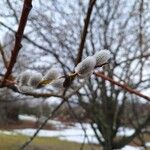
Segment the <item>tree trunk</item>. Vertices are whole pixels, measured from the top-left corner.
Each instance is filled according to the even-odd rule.
[[[113,150],[113,146],[112,141],[110,138],[108,141],[108,138],[103,147],[103,150]]]
[[[106,128],[105,133],[105,137],[104,135],[105,140],[104,147],[103,145],[103,150],[113,150],[113,142],[112,133],[112,129],[113,128],[110,127]]]
[[[108,144],[104,145],[103,150],[113,150],[112,145],[110,144],[106,145]]]

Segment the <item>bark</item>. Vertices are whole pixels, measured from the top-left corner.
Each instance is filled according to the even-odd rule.
[[[110,127],[109,130],[108,128],[106,132],[105,130],[106,134],[105,132],[105,138],[104,136],[105,140],[103,147],[103,150],[112,150],[113,148],[113,144],[112,131]]]

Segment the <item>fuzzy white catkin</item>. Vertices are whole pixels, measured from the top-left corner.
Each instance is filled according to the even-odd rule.
[[[22,77],[18,76],[16,78],[16,83],[18,86],[20,82],[20,78]]]
[[[79,78],[82,79],[84,79],[90,77],[93,73],[93,69],[91,72],[83,74],[80,74]]]
[[[33,72],[30,77],[28,83],[28,85],[34,88],[36,88],[39,84],[39,83],[42,79],[42,74],[38,72]]]
[[[88,56],[88,57],[78,64],[75,68],[75,72],[78,73],[79,76],[81,77],[85,77],[92,73],[96,64],[96,58],[93,56]]]
[[[53,69],[48,70],[42,80],[49,80],[47,81],[55,80],[58,76],[59,75],[58,70],[54,69],[56,68],[51,68]]]
[[[102,50],[98,52],[94,55],[96,59],[96,66],[102,65],[103,64],[107,62],[108,62],[108,61],[111,57],[110,51],[106,50]]]
[[[63,88],[63,84],[65,80],[64,78],[60,78],[55,80],[50,84],[55,88]]]
[[[26,86],[27,85],[23,86],[18,86],[18,90],[22,93],[29,93],[33,90],[32,87]]]
[[[29,71],[25,71],[23,72],[22,72],[18,78],[18,85],[21,86],[28,85],[28,82],[30,78],[31,74],[31,72]]]

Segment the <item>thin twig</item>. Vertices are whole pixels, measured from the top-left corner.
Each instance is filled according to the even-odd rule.
[[[136,60],[144,58],[147,59],[150,57],[150,53],[146,53],[148,54],[142,54],[141,56],[141,54],[137,56],[132,57],[134,58],[129,58],[126,60],[121,61],[117,63],[116,64],[116,65],[120,65],[124,63],[125,63]]]
[[[8,64],[8,62],[2,47],[0,44],[0,51],[4,65],[7,70]]]
[[[12,10],[13,14],[14,17],[17,23],[19,22],[16,11],[15,10],[13,7],[11,2],[9,1],[11,0],[7,0],[7,3],[10,9]]]
[[[9,64],[3,80],[2,85],[3,86],[5,85],[6,79],[8,79],[12,72],[12,70],[16,62],[18,55],[19,51],[21,48],[22,47],[21,42],[23,35],[24,31],[27,21],[29,13],[32,7],[32,0],[24,0],[24,3],[22,12],[20,21],[19,25],[18,30],[16,33],[15,38],[15,43],[14,48],[12,52]]]
[[[95,4],[96,0],[89,0],[88,8],[86,16],[84,21],[84,25],[83,30],[81,34],[81,38],[79,47],[77,56],[76,65],[81,61],[84,47],[85,43],[88,30],[89,22],[90,22],[90,18],[92,13],[93,7]]]
[[[34,139],[40,131],[46,124],[50,118],[54,117],[55,114],[63,104],[64,104],[65,100],[62,100],[62,101],[52,112],[47,118],[40,126],[37,130],[31,138],[30,136],[30,139],[21,146],[18,150],[22,150],[26,148]]]
[[[126,84],[122,84],[116,81],[115,81],[109,77],[104,75],[103,73],[98,72],[94,72],[95,75],[102,78],[103,79],[108,81],[120,87],[125,90],[126,90],[131,93],[139,96],[140,97],[141,97],[149,101],[150,101],[150,97],[147,96],[134,89],[133,89]]]
[[[74,118],[79,122],[84,133],[84,138],[85,136],[83,143],[81,145],[80,150],[82,150],[84,146],[86,138],[87,138],[88,143],[91,149],[91,150],[95,150],[94,149],[91,143],[87,134],[86,129],[79,118],[78,117],[77,115],[70,104],[68,100],[67,102],[68,106],[71,113]]]

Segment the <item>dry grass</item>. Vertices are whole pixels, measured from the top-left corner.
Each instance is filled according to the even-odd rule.
[[[38,137],[25,149],[28,150],[80,150],[81,144],[80,144],[73,142],[62,141],[56,138],[42,138]],[[17,150],[23,143],[29,139],[27,136],[18,135],[12,136],[14,135],[8,135],[0,134],[0,150]],[[10,124],[4,126],[0,126],[1,129],[5,129],[5,130],[9,129],[9,130],[17,128],[21,129],[22,128],[37,128],[37,126],[35,123],[28,121],[20,121],[22,122],[15,123],[10,125]],[[137,139],[139,138],[135,138],[130,144],[130,145],[135,146],[140,146],[141,144],[141,142]],[[150,136],[149,134],[145,134],[144,136],[144,140],[147,142],[150,142]],[[87,144],[86,143],[83,150],[91,150],[90,146]],[[53,126],[49,124],[43,129],[54,129],[54,127]],[[94,146],[94,150],[101,150],[101,148],[97,146]],[[146,149],[149,150],[150,150],[150,147]],[[117,139],[120,138],[119,136]]]
[[[55,138],[42,138],[38,137],[34,139],[34,141],[24,150],[80,150],[81,144],[76,143],[74,142],[60,141],[59,139]],[[0,135],[0,150],[17,150],[24,142],[28,140],[28,137],[20,135],[13,136],[11,135],[2,135],[4,134]],[[86,144],[83,150],[91,150],[90,146]],[[101,149],[96,146],[94,146],[94,148],[95,150],[99,150]]]
[[[80,150],[81,144],[80,144],[73,142],[62,141],[56,138],[46,138],[36,137],[34,140],[25,150]],[[24,142],[28,140],[28,137],[20,135],[14,135],[16,136],[11,135],[7,135],[1,134],[0,137],[0,150],[17,150]],[[140,147],[140,143],[137,138],[133,140],[135,141],[130,143],[130,144],[134,146],[138,144],[139,144]],[[91,150],[90,146],[87,143],[82,150]],[[145,139],[148,143],[150,141],[150,137],[149,135],[145,135]],[[94,147],[94,150],[101,150],[101,148],[95,145],[91,145]],[[147,150],[150,150],[150,148],[147,148]]]

